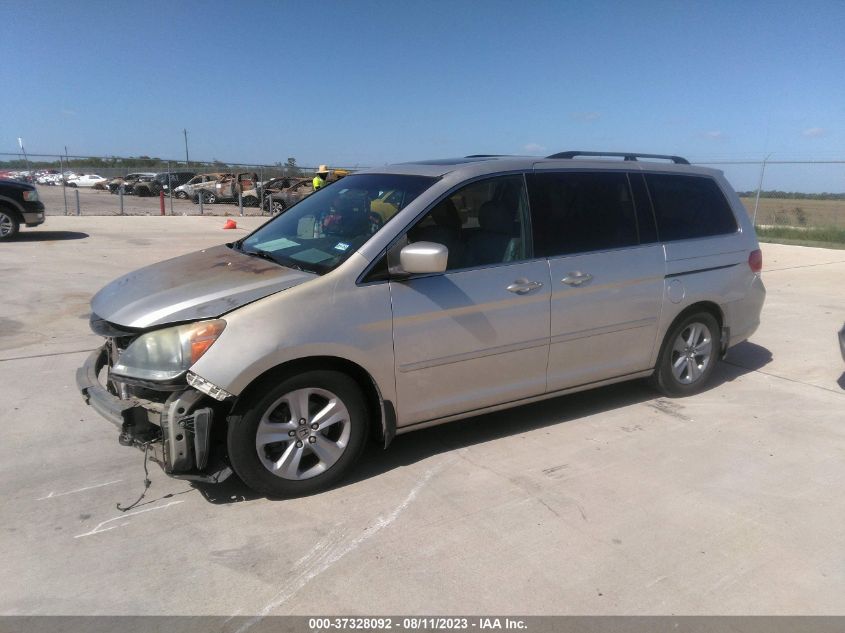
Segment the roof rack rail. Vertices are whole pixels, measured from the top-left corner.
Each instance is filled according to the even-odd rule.
[[[571,159],[580,156],[615,157],[621,157],[626,161],[636,161],[640,158],[664,159],[669,160],[676,164],[690,164],[688,160],[682,157],[671,155],[650,154],[623,152],[606,152],[584,151],[568,151],[554,154],[546,157],[549,159]]]
[[[480,158],[497,157],[501,157],[506,155],[496,154],[475,154],[471,155],[468,155],[463,158]]]

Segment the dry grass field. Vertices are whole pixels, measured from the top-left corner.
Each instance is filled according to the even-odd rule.
[[[780,198],[764,198],[760,197],[756,225],[828,228],[832,227],[845,229],[845,200],[819,200]],[[751,216],[753,214],[755,200],[752,196],[740,198]]]

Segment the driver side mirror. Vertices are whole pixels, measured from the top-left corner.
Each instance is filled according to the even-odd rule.
[[[399,256],[401,269],[407,274],[425,274],[442,273],[446,271],[448,262],[448,248],[444,245],[438,243],[421,241],[412,243],[402,247]]]

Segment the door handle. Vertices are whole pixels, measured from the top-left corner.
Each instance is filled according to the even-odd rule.
[[[525,294],[535,289],[542,287],[543,283],[536,281],[531,281],[520,279],[507,286],[507,291],[518,294]]]
[[[592,275],[588,273],[583,273],[579,271],[575,271],[567,274],[561,281],[563,283],[572,286],[580,286],[592,280]]]

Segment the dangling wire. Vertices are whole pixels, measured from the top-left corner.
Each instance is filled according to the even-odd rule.
[[[143,459],[144,467],[144,490],[136,501],[128,506],[122,507],[119,501],[116,505],[116,507],[120,512],[125,512],[137,506],[144,497],[151,484],[151,480],[149,479],[148,466],[148,452],[149,446],[156,440],[152,440],[144,443],[144,461]]]

